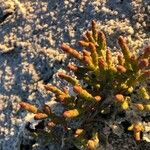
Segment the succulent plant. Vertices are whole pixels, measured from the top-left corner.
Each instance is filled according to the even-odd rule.
[[[77,50],[64,43],[61,45],[61,49],[68,54],[77,60],[78,64],[68,64],[67,68],[71,71],[67,73],[59,72],[58,75],[61,79],[67,81],[73,89],[74,94],[71,93],[70,90],[65,87],[61,89],[51,84],[45,85],[45,89],[55,94],[55,100],[63,105],[64,109],[63,113],[59,116],[54,113],[48,105],[44,105],[42,110],[40,110],[34,105],[24,102],[20,103],[21,107],[35,114],[34,119],[37,120],[41,120],[45,119],[48,123],[44,127],[48,129],[47,132],[51,138],[55,137],[53,130],[56,126],[61,126],[64,133],[64,142],[69,142],[80,149],[96,149],[100,146],[101,140],[101,131],[95,124],[101,124],[104,120],[107,122],[103,117],[107,115],[109,116],[109,120],[115,120],[115,117],[118,112],[129,110],[131,107],[135,109],[135,113],[138,111],[150,111],[150,99],[149,90],[146,84],[150,77],[150,45],[144,48],[141,55],[135,53],[129,49],[127,39],[121,36],[118,39],[118,43],[121,49],[116,56],[107,46],[106,42],[106,38],[103,32],[97,30],[96,22],[92,21],[91,29],[85,33],[79,43],[83,48],[82,52]],[[134,134],[135,140],[140,140],[140,134],[144,129],[140,122],[133,122],[129,130],[133,130]],[[133,100],[131,96],[137,86],[140,87],[138,91],[140,97],[137,101]],[[71,124],[77,122],[76,127]]]

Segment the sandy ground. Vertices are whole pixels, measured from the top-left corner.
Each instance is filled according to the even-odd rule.
[[[18,102],[25,101],[36,103],[37,105],[41,105],[45,101],[49,101],[49,95],[43,88],[43,83],[52,82],[56,82],[52,76],[56,73],[58,69],[62,68],[62,62],[68,61],[65,56],[59,48],[62,41],[70,43],[74,47],[78,48],[76,43],[80,36],[90,24],[91,20],[96,20],[99,24],[99,28],[105,32],[108,40],[108,44],[112,49],[117,50],[117,45],[116,38],[120,35],[126,36],[130,42],[132,49],[140,50],[144,46],[150,42],[150,0],[19,0],[0,0],[0,150],[15,150],[19,149],[20,134],[26,121],[25,120],[26,112],[19,110]]]

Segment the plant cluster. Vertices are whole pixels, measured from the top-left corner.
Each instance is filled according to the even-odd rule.
[[[64,109],[63,113],[60,115],[55,114],[48,105],[44,104],[43,109],[39,109],[34,105],[25,102],[21,102],[20,107],[35,114],[34,119],[37,120],[44,120],[48,121],[44,128],[48,128],[47,132],[52,139],[56,138],[54,130],[56,126],[62,127],[64,134],[64,142],[70,142],[78,148],[81,149],[89,149],[93,150],[99,148],[101,141],[101,131],[95,124],[100,124],[105,120],[105,116],[109,116],[109,120],[113,120],[118,112],[129,110],[131,106],[135,111],[150,111],[150,96],[147,84],[142,84],[147,82],[150,76],[150,71],[149,67],[150,59],[150,45],[144,48],[141,54],[137,54],[130,50],[126,38],[120,36],[118,39],[118,43],[121,49],[116,56],[106,45],[106,38],[103,32],[97,30],[95,21],[92,21],[91,29],[85,33],[79,43],[83,48],[82,52],[72,48],[64,42],[61,47],[62,50],[77,60],[78,64],[69,63],[67,67],[70,71],[69,73],[59,72],[58,75],[61,79],[70,83],[70,88],[73,89],[74,95],[69,89],[65,87],[61,89],[51,84],[45,85],[45,89],[55,93],[55,100],[63,105]],[[135,140],[141,140],[141,133],[144,129],[143,124],[139,121],[135,122],[132,122],[129,130],[133,131]],[[137,86],[139,87],[137,93],[141,99],[133,100],[131,96]],[[73,126],[72,124],[77,122],[77,125]]]

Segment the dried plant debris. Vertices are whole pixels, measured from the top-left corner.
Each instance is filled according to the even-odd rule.
[[[43,141],[47,144],[53,142],[59,144],[63,147],[68,143],[69,143],[79,149],[87,149],[94,150],[104,146],[105,148],[109,145],[103,143],[108,143],[108,137],[112,130],[118,132],[115,128],[121,131],[122,129],[118,126],[123,126],[126,132],[131,132],[135,141],[142,141],[142,135],[145,131],[145,127],[141,120],[141,116],[147,112],[150,112],[150,92],[148,86],[148,81],[150,78],[150,45],[147,45],[142,51],[141,55],[129,49],[127,39],[121,36],[118,39],[118,43],[121,49],[117,55],[113,55],[111,49],[107,47],[107,43],[105,35],[101,30],[97,30],[97,25],[95,21],[92,22],[90,30],[86,31],[79,43],[79,45],[83,48],[81,52],[71,47],[65,43],[61,44],[61,49],[72,57],[75,58],[78,63],[69,63],[67,67],[67,72],[64,71],[58,72],[57,76],[71,85],[67,87],[59,87],[49,83],[45,85],[45,89],[54,93],[54,100],[61,105],[63,111],[58,116],[52,109],[50,105],[44,104],[42,108],[39,108],[35,105],[29,103],[23,102],[20,103],[20,107],[34,114],[34,120],[45,120],[44,128],[33,132],[33,136],[38,139],[46,139]],[[118,114],[124,112],[125,114],[123,121],[119,121],[117,118]],[[136,101],[133,97],[135,91],[139,93],[136,96]],[[56,132],[59,128],[61,136]],[[127,121],[127,124],[122,122]],[[106,140],[102,140],[103,137]]]

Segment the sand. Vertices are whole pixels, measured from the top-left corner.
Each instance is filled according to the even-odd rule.
[[[95,20],[99,23],[99,28],[105,32],[108,41],[108,45],[113,50],[117,50],[118,46],[116,40],[119,35],[122,35],[127,37],[133,50],[140,51],[142,47],[150,43],[150,0],[19,0],[0,0],[0,150],[15,150],[19,149],[23,130],[26,123],[26,119],[27,112],[19,110],[19,102],[24,101],[34,103],[40,106],[41,105],[49,100],[50,94],[45,91],[43,87],[43,83],[54,82],[58,82],[53,76],[57,71],[59,69],[63,68],[65,63],[69,61],[66,55],[59,49],[62,42],[70,43],[73,47],[78,48],[77,42],[86,29],[90,24],[91,20]]]

